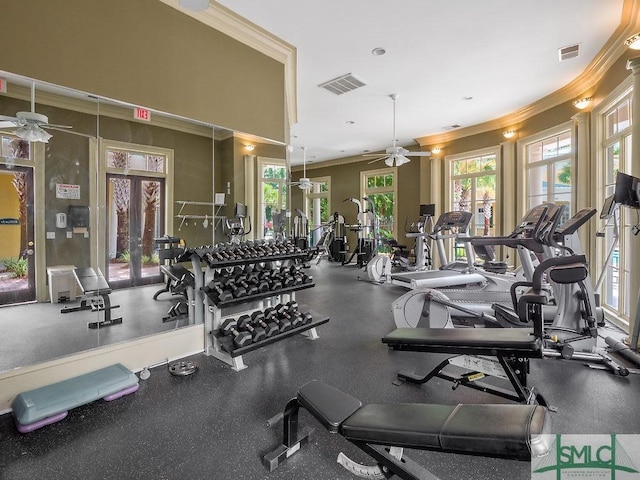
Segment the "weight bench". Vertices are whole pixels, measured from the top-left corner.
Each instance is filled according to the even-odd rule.
[[[21,393],[13,400],[12,409],[17,429],[22,433],[27,433],[42,427],[64,419],[68,414],[68,410],[94,401],[101,398],[107,401],[111,401],[136,391],[139,386],[137,376],[119,363],[105,368],[49,385]]]
[[[311,430],[301,435],[298,431],[298,412],[300,407],[308,411],[331,433],[338,433],[372,457],[379,466],[367,467],[356,463],[341,453],[337,461],[354,474],[368,478],[388,478],[395,475],[403,479],[436,480],[435,475],[402,454],[404,448],[526,460],[549,453],[553,436],[549,435],[551,424],[551,418],[546,408],[539,405],[497,405],[377,404],[364,405],[354,397],[314,379],[300,388],[296,396],[287,403],[283,415],[283,444],[263,457],[264,466],[271,472],[309,441]]]
[[[60,313],[68,313],[87,310],[94,312],[105,311],[105,320],[88,323],[88,328],[95,329],[122,323],[122,318],[111,318],[111,310],[120,307],[119,305],[111,305],[109,294],[113,292],[109,285],[99,269],[97,271],[90,267],[74,269],[74,275],[83,293],[80,306],[74,307],[64,307]]]
[[[163,322],[174,320],[188,314],[189,307],[193,300],[193,290],[195,287],[195,278],[194,274],[182,265],[177,264],[171,265],[161,265],[160,270],[166,276],[167,280],[166,288],[157,292],[152,298],[156,300],[158,295],[166,291],[172,293],[172,295],[180,295],[185,297],[186,301],[179,301],[172,306],[168,312],[168,316],[163,318]]]
[[[557,281],[566,276],[571,276],[568,272],[584,268],[583,256],[553,258],[542,263],[536,269],[529,289],[520,296],[515,306],[518,318],[526,325],[531,325],[531,328],[467,328],[440,329],[420,328],[398,328],[382,338],[382,342],[394,350],[445,353],[458,355],[442,362],[430,372],[421,376],[411,372],[398,372],[398,379],[419,384],[425,383],[433,377],[437,377],[454,382],[453,389],[462,385],[522,403],[538,403],[547,407],[545,399],[532,388],[527,387],[527,377],[530,367],[529,358],[543,358],[545,354],[545,346],[544,317],[542,307],[548,303],[548,294],[543,288],[542,282],[544,273],[549,269],[548,276]],[[513,392],[481,381],[486,376],[493,376],[507,379],[511,384]],[[442,370],[450,364],[465,368],[469,372],[462,375],[453,375]]]

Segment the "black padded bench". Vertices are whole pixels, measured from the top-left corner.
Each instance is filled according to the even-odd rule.
[[[382,338],[382,342],[395,350],[406,351],[416,351],[453,354],[457,356],[446,359],[425,375],[418,375],[412,372],[402,371],[398,373],[398,379],[412,383],[422,384],[435,377],[453,382],[455,388],[462,385],[522,403],[536,402],[542,405],[547,405],[544,398],[527,385],[527,375],[529,371],[529,358],[543,358],[543,345],[541,334],[536,334],[534,329],[526,328],[467,328],[445,329],[413,328],[398,328]],[[493,376],[497,376],[509,380],[513,390],[506,389],[481,381],[486,376]],[[444,369],[451,364],[461,366],[469,365],[470,370],[462,375],[449,373]],[[481,357],[496,357],[496,360]],[[472,356],[472,359],[462,358]]]
[[[530,460],[532,456],[543,456],[549,452],[552,436],[548,435],[552,421],[546,408],[539,405],[479,405],[399,404],[374,404],[364,405],[354,397],[321,382],[314,380],[302,386],[298,391],[297,396],[288,402],[283,415],[284,432],[282,446],[264,456],[263,463],[271,472],[308,441],[311,432],[300,435],[298,431],[298,411],[301,406],[312,415],[330,432],[339,434],[375,459],[379,467],[385,467],[387,471],[404,479],[430,479],[435,478],[428,470],[403,456],[403,448],[508,458],[522,460]],[[341,454],[338,461],[352,472],[355,467],[361,471],[367,468],[357,464]]]
[[[68,313],[87,310],[94,312],[104,311],[104,320],[92,322],[88,322],[88,328],[95,329],[122,323],[122,318],[111,318],[111,310],[119,307],[119,305],[111,305],[109,294],[113,292],[109,285],[99,269],[97,271],[90,267],[84,268],[75,268],[74,275],[78,284],[82,290],[83,294],[80,306],[74,307],[64,307],[60,313]]]

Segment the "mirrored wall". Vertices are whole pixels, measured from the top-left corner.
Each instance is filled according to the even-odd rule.
[[[166,291],[160,265],[168,263],[165,250],[174,247],[209,245],[225,240],[222,228],[225,217],[246,194],[244,168],[247,158],[243,143],[233,132],[220,128],[49,84],[0,71],[6,90],[0,96],[0,371],[38,363],[74,353],[190,325],[188,315],[175,315],[175,305],[183,298]],[[82,302],[82,291],[77,278],[85,273],[90,276],[84,287],[104,281],[99,290],[103,308],[91,308],[91,302]]]

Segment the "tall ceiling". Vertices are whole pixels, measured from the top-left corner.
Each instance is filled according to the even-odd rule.
[[[550,94],[578,77],[598,53],[621,23],[623,0],[400,0],[333,0],[311,1],[289,0],[216,0],[223,5],[297,48],[298,122],[291,126],[291,144],[295,147],[307,147],[307,161],[321,161],[383,150],[393,142],[393,103],[389,96],[396,93],[396,137],[400,145],[415,145],[414,139],[447,131],[454,125],[468,127],[514,112]],[[338,96],[318,87],[322,83],[348,73],[363,81],[366,86]],[[558,48],[579,44],[579,56],[559,62]],[[294,148],[291,162],[298,165],[302,160],[302,148]],[[383,48],[387,53],[380,56],[371,54],[374,48]]]

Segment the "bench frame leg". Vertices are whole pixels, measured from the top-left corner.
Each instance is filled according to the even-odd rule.
[[[531,404],[536,403],[542,406],[548,406],[546,400],[532,388],[527,388],[527,376],[530,367],[528,358],[498,356],[497,359],[513,389],[509,390],[477,380],[470,380],[477,372],[470,372],[465,375],[454,375],[443,370],[450,364],[450,360],[456,356],[443,361],[425,375],[419,375],[413,372],[401,371],[397,375],[399,380],[415,384],[424,384],[434,377],[440,378],[454,383],[454,389],[461,385],[491,394],[509,400],[525,404]],[[481,376],[489,376],[481,372]]]
[[[298,431],[298,414],[300,406],[296,396],[287,403],[284,411],[282,420],[283,426],[283,437],[282,444],[274,450],[263,457],[263,463],[270,472],[274,471],[279,465],[296,452],[310,440],[312,429],[300,435]]]
[[[375,445],[363,442],[348,440],[373,458],[376,462],[387,470],[384,474],[388,479],[395,475],[404,480],[439,480],[438,477],[417,463],[403,455],[401,460],[390,454],[389,447],[379,445]]]
[[[100,321],[93,322],[89,322],[87,326],[91,329],[96,329],[118,324],[122,323],[122,317],[114,318],[111,317],[111,310],[119,307],[119,305],[112,306],[110,300],[108,293],[98,294],[101,299],[101,305],[97,309],[97,311],[104,311],[105,315],[104,320]]]

